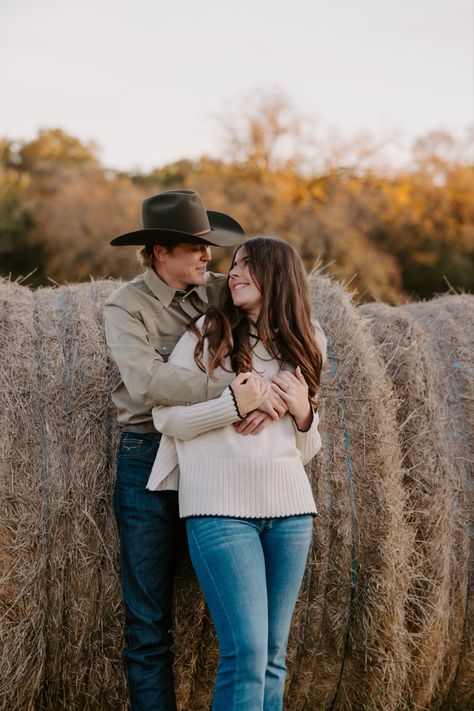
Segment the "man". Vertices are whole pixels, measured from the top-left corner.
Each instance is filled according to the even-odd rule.
[[[244,231],[236,221],[223,213],[206,211],[198,193],[190,190],[174,190],[161,193],[145,200],[142,207],[143,229],[114,238],[112,245],[144,245],[141,254],[146,271],[119,288],[107,300],[104,311],[107,342],[120,371],[121,381],[112,393],[122,431],[118,455],[114,505],[122,549],[122,580],[125,609],[125,666],[132,711],[175,711],[175,703],[170,646],[171,606],[175,558],[182,532],[178,514],[177,493],[173,491],[150,492],[145,489],[158,448],[161,436],[153,426],[151,411],[154,404],[188,405],[218,397],[235,376],[229,372],[228,380],[212,381],[203,373],[193,373],[165,362],[192,318],[221,303],[226,282],[225,275],[207,273],[206,268],[211,256],[210,245],[226,246],[244,243]],[[239,428],[245,434],[258,432],[267,422],[268,414],[255,412]],[[269,388],[266,410],[275,418],[283,413],[282,405]]]

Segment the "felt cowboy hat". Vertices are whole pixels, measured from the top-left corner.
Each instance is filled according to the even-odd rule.
[[[114,246],[131,245],[151,245],[156,244],[173,245],[181,242],[225,246],[237,245],[244,242],[244,230],[232,217],[220,212],[206,211],[200,196],[196,191],[181,189],[162,192],[143,201],[142,208],[143,229],[121,235],[112,240],[110,244]]]

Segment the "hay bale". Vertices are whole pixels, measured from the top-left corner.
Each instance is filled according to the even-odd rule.
[[[328,358],[322,377],[321,395],[322,451],[314,461],[310,471],[319,511],[315,524],[313,545],[296,615],[289,655],[294,664],[289,666],[288,709],[345,709],[367,707],[386,710],[399,708],[406,671],[407,643],[403,612],[410,572],[408,564],[411,548],[411,534],[404,520],[404,498],[394,402],[390,386],[376,354],[369,332],[347,293],[331,279],[315,276],[311,281],[311,294],[315,313],[328,336]]]
[[[407,610],[407,626],[410,632],[411,657],[412,662],[407,681],[406,695],[410,706],[424,708],[429,707],[443,664],[447,639],[450,586],[449,571],[452,541],[451,507],[445,508],[445,501],[452,502],[452,484],[453,474],[437,399],[434,394],[438,374],[432,360],[429,344],[418,324],[399,310],[383,305],[370,306],[363,311],[373,316],[372,329],[378,340],[399,398],[398,414],[405,468],[405,486],[408,496],[407,517],[415,528],[416,536],[412,559],[414,573],[410,586]]]
[[[3,645],[0,652],[3,684],[0,690],[2,709],[25,708],[35,705],[47,709],[119,708],[124,698],[120,656],[122,643],[117,540],[110,504],[113,483],[115,415],[109,397],[113,374],[105,347],[102,322],[102,302],[116,285],[108,282],[56,289],[31,290],[3,282],[2,289],[2,426],[2,532],[10,533],[7,542],[2,535],[1,556],[7,560],[2,577],[7,583],[0,594]],[[21,607],[12,596],[19,589]],[[13,599],[19,608],[13,619]]]
[[[438,683],[437,702],[445,701],[443,709],[465,709],[474,706],[474,534],[472,526],[474,519],[474,404],[474,313],[472,296],[457,295],[438,298],[426,303],[409,305],[404,309],[414,317],[430,338],[433,357],[439,373],[439,381],[436,393],[439,399],[446,435],[449,441],[449,454],[454,468],[455,480],[453,484],[453,554],[451,560],[451,586],[449,636],[443,672]]]
[[[404,697],[408,708],[438,708],[447,698],[461,665],[468,665],[472,676],[472,663],[462,651],[468,609],[467,602],[469,583],[469,522],[473,506],[467,503],[465,482],[469,480],[465,467],[470,466],[472,475],[472,442],[466,444],[467,412],[461,412],[453,385],[457,374],[452,366],[461,357],[470,357],[461,331],[450,323],[445,311],[445,302],[453,309],[452,296],[434,301],[394,308],[381,304],[366,305],[360,309],[369,320],[371,330],[378,344],[398,398],[398,418],[406,475],[404,481],[408,499],[407,516],[415,530],[416,540],[412,561],[414,572],[406,611],[410,642],[411,660]],[[446,708],[467,708],[465,696],[460,706],[448,704]],[[461,308],[472,307],[472,296]]]
[[[42,450],[44,431],[39,420],[36,337],[33,293],[17,284],[0,282],[0,432],[0,669],[0,704],[3,709],[31,708],[38,698],[42,687],[47,649],[45,630],[46,605],[45,565],[47,540],[45,527],[46,499],[44,484],[45,457]]]
[[[110,506],[113,478],[113,453],[114,431],[109,395],[110,373],[103,333],[101,308],[103,300],[115,285],[91,285],[38,290],[35,294],[38,332],[47,347],[48,358],[41,358],[38,375],[42,386],[43,404],[41,415],[47,435],[45,448],[48,465],[48,501],[47,628],[48,650],[43,701],[46,708],[87,708],[91,698],[102,708],[116,707],[124,695],[120,669],[121,624],[116,533]]]
[[[451,429],[438,417],[445,391],[441,352],[454,340],[456,358],[467,367],[473,346],[462,338],[450,316],[450,338],[439,345],[439,357],[430,360],[436,318],[426,321],[408,307],[389,311],[378,305],[357,310],[341,286],[317,275],[310,282],[315,311],[327,333],[331,350],[323,375],[321,394],[322,451],[308,469],[320,511],[315,523],[313,544],[290,635],[286,705],[287,711],[304,711],[370,708],[382,711],[419,710],[422,699],[436,709],[447,697],[449,709],[467,708],[472,695],[472,581],[467,564],[467,513],[472,514],[472,488],[467,490],[468,471],[457,454],[453,464],[443,444],[432,441],[437,435],[455,437],[467,447],[464,459],[472,464],[472,440],[459,434],[472,407],[472,379],[456,372],[457,399],[446,396],[445,412],[452,420]],[[0,282],[0,395],[1,399],[0,532],[0,709],[125,710],[126,701],[120,657],[123,646],[118,544],[111,504],[117,431],[110,393],[117,371],[107,357],[102,324],[102,304],[116,283],[103,282],[32,291],[15,283]],[[177,695],[180,711],[203,711],[209,708],[217,658],[216,638],[188,560],[184,556],[177,574],[174,621]],[[390,357],[389,334],[371,318],[379,308],[395,328],[396,363]],[[418,358],[422,375],[408,395],[403,388],[403,373],[413,373]],[[439,506],[442,492],[450,510],[464,512],[453,522]],[[433,446],[429,457],[419,457],[409,438],[419,447]],[[441,538],[432,511],[438,506],[443,533]],[[433,563],[442,568],[443,576],[429,576]],[[429,647],[445,633],[439,653]],[[455,304],[448,299],[442,308],[447,315]],[[414,546],[415,536],[425,536],[423,547]]]

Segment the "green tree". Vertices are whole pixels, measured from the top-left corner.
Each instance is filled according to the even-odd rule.
[[[33,225],[33,219],[31,213],[26,206],[26,196],[30,177],[13,169],[0,166],[0,275],[16,277],[26,275],[42,264],[42,247],[31,248],[28,241],[29,233]],[[1,160],[5,160],[4,152]]]

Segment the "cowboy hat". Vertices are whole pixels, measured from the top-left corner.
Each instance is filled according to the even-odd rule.
[[[234,219],[224,213],[205,210],[203,203],[199,194],[192,190],[181,189],[166,191],[145,199],[142,205],[142,215],[143,229],[127,233],[117,237],[109,243],[114,246],[131,245],[151,245],[156,244],[173,245],[181,242],[188,243],[207,244],[221,246],[229,246],[241,244],[244,240],[244,230]]]

